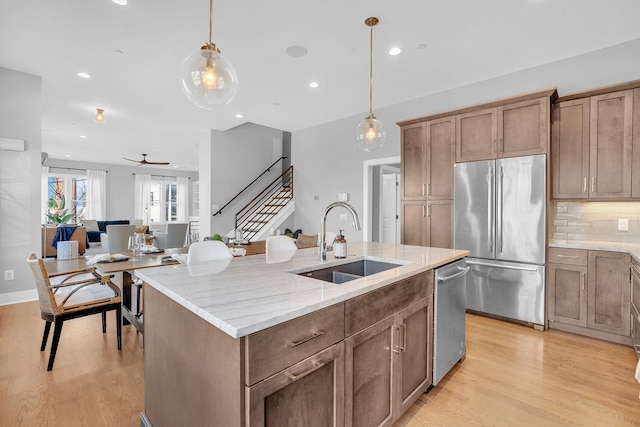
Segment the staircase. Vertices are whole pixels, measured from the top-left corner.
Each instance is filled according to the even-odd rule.
[[[275,228],[283,222],[295,210],[295,204],[293,200],[293,166],[291,166],[270,184],[259,194],[236,214],[235,229],[241,229],[243,232],[243,238],[250,241],[261,240],[270,234],[271,229]]]

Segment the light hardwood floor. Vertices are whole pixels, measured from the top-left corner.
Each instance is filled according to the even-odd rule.
[[[640,426],[640,385],[633,379],[636,360],[632,348],[556,331],[539,332],[527,327],[474,315],[467,315],[467,357],[436,387],[426,394],[397,422],[396,426],[560,426],[571,425],[594,426]],[[39,353],[43,324],[36,301],[0,307],[0,426],[138,426],[143,406],[143,361],[142,338],[132,327],[123,327],[123,352],[116,350],[113,312],[109,314],[107,335],[101,335],[100,316],[72,320],[65,324],[53,372],[46,372],[47,352]]]

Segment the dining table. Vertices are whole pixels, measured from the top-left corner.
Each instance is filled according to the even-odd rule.
[[[134,253],[130,251],[124,251],[118,255],[123,255],[122,259],[114,256],[102,262],[91,263],[93,256],[88,256],[65,260],[51,259],[45,259],[46,270],[49,275],[80,272],[85,270],[89,267],[94,267],[97,274],[102,275],[111,275],[122,272],[122,284],[121,289],[123,325],[132,324],[139,332],[144,333],[144,325],[142,317],[132,309],[132,288],[136,282],[134,274],[135,270],[165,266],[178,263],[171,255],[184,255],[188,253],[188,247],[166,249],[153,253]]]

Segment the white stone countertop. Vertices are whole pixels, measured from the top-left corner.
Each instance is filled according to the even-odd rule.
[[[548,245],[549,247],[568,248],[594,250],[598,250],[620,252],[628,253],[640,263],[640,243],[609,242],[599,241],[589,241],[563,240],[555,239],[550,241]]]
[[[389,284],[440,266],[468,255],[469,251],[367,242],[349,242],[347,259],[334,259],[332,251],[327,254],[327,261],[320,265],[317,248],[300,249],[280,259],[268,258],[263,254],[193,265],[174,265],[135,271],[136,275],[154,288],[234,338],[239,338],[382,287]],[[315,267],[321,268],[357,260],[364,257],[382,261],[401,263],[402,266],[342,284],[335,284],[299,275],[294,272]]]

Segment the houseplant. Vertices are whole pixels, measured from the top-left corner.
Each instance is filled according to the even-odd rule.
[[[48,211],[46,215],[48,220],[48,224],[66,224],[73,218],[73,214],[69,214],[65,208],[65,198],[66,197],[62,196],[59,201],[53,198],[49,198],[47,205],[47,209]]]

